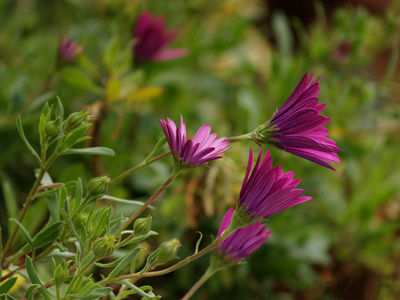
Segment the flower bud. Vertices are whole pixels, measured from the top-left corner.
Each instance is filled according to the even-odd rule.
[[[110,235],[106,235],[96,240],[93,245],[93,251],[95,256],[99,258],[107,257],[111,255],[114,251],[115,237]]]
[[[102,196],[106,193],[108,186],[109,181],[110,183],[110,179],[106,174],[105,176],[97,177],[90,180],[88,184],[88,191],[87,196],[89,199],[92,198],[97,198]]]
[[[46,123],[45,128],[45,133],[47,138],[50,139],[55,136],[59,133],[58,118],[57,119]]]
[[[145,218],[138,218],[134,223],[134,236],[138,236],[147,234],[151,229],[152,225],[152,218],[153,217],[149,216]]]
[[[162,265],[175,258],[179,247],[181,246],[180,241],[177,239],[172,239],[172,240],[165,242],[164,242],[160,245],[159,249],[161,249],[158,255],[155,259],[154,264],[155,266]]]
[[[65,132],[69,132],[85,123],[89,121],[90,112],[86,110],[78,112],[76,112],[72,113],[67,119],[65,125]]]
[[[64,38],[62,42],[60,44],[58,50],[58,56],[60,60],[64,63],[72,63],[75,59],[77,54],[81,53],[83,51],[83,47],[78,44],[77,42],[72,40],[68,38]]]

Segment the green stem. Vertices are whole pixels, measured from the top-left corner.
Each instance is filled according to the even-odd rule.
[[[170,267],[162,270],[156,271],[147,272],[141,275],[136,274],[132,274],[124,275],[110,279],[106,279],[98,282],[97,283],[102,285],[107,284],[111,282],[134,278],[139,277],[152,277],[164,275],[174,271],[193,261],[197,259],[216,248],[219,244],[227,238],[231,233],[237,229],[237,227],[233,227],[231,222],[231,224],[226,230],[222,232],[221,236],[215,240],[209,245],[205,248]]]
[[[122,226],[122,230],[125,230],[142,212],[160,195],[166,188],[179,174],[181,170],[175,168],[169,177],[159,189],[141,206]]]
[[[230,137],[226,138],[226,141],[233,142],[235,142],[250,141],[248,140],[252,141],[253,139],[252,134],[254,133],[248,133],[246,134],[234,137]]]
[[[171,154],[171,152],[169,151],[157,156],[150,159],[146,159],[141,163],[137,165],[126,171],[120,175],[113,179],[109,182],[109,186],[110,186],[121,180],[138,170],[146,166]]]
[[[217,270],[212,269],[210,265],[203,275],[191,288],[185,295],[182,299],[182,300],[186,300],[190,299],[191,295],[192,297],[196,291],[213,275]]]

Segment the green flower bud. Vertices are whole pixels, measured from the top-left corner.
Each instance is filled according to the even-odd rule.
[[[46,123],[45,128],[45,133],[47,138],[50,139],[55,136],[59,133],[58,118],[57,119]]]
[[[152,218],[153,217],[149,216],[145,218],[138,218],[134,223],[134,227],[133,225],[134,231],[134,236],[138,236],[147,234],[151,230],[152,224]]]
[[[154,264],[154,266],[157,266],[162,265],[170,261],[175,258],[179,247],[181,246],[180,241],[177,239],[172,239],[172,240],[165,242],[164,242],[160,245],[159,249],[161,249],[158,255],[155,259]]]
[[[109,177],[105,175],[106,176],[97,177],[90,180],[88,184],[88,192],[87,194],[88,198],[97,198],[102,196],[106,193],[108,186],[109,181],[110,183],[110,179]]]
[[[87,123],[89,120],[90,112],[86,110],[82,111],[73,113],[70,115],[69,116],[65,122],[65,132],[69,132],[85,123]]]
[[[111,255],[114,251],[115,237],[110,235],[106,235],[96,240],[93,245],[93,251],[95,256],[99,258],[107,257]]]

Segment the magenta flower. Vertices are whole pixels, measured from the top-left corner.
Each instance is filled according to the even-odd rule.
[[[211,127],[210,125],[206,124],[201,127],[196,134],[193,139],[186,139],[186,127],[181,115],[180,123],[180,127],[177,127],[173,121],[168,118],[168,123],[161,119],[160,122],[175,160],[179,165],[187,168],[191,168],[210,161],[221,158],[221,156],[216,156],[219,154],[231,148],[230,147],[226,148],[230,142],[225,141],[226,137],[223,137],[215,140],[218,134],[214,133],[210,135]]]
[[[248,225],[247,227],[237,229],[227,238],[219,245],[218,252],[219,256],[223,258],[227,258],[232,262],[230,263],[236,264],[261,247],[270,236],[271,235],[270,231],[266,229],[266,225],[264,225],[259,222]],[[230,225],[234,211],[232,207],[226,213],[222,221],[219,229],[218,238],[226,228]]]
[[[250,148],[249,160],[247,169],[240,193],[236,211],[246,225],[251,218],[253,222],[256,219],[266,219],[275,214],[290,207],[311,199],[311,197],[301,197],[304,191],[303,189],[296,189],[297,184],[302,180],[300,179],[292,180],[294,172],[290,172],[283,174],[282,168],[278,167],[272,168],[272,159],[268,150],[262,162],[261,163],[262,153],[261,148],[258,159],[250,176],[253,159],[253,154]]]
[[[143,12],[138,19],[134,33],[135,43],[133,51],[134,51],[135,57],[143,61],[159,61],[170,60],[186,56],[186,49],[165,49],[168,45],[177,35],[177,31],[173,30],[167,30],[165,26],[165,19],[162,17],[154,17],[148,12]]]
[[[340,162],[338,155],[334,152],[343,152],[334,141],[326,137],[329,132],[324,126],[330,121],[330,117],[324,117],[321,113],[326,104],[318,104],[318,95],[319,91],[318,80],[313,79],[313,73],[310,75],[306,74],[288,99],[272,118],[269,122],[257,128],[254,133],[254,139],[260,143],[269,143],[282,150],[304,158],[331,169],[336,170],[327,162]]]
[[[76,57],[76,55],[82,52],[83,51],[83,47],[78,44],[77,42],[72,40],[68,38],[64,38],[62,42],[60,44],[58,50],[58,55],[61,60],[65,63],[70,63],[74,61]]]

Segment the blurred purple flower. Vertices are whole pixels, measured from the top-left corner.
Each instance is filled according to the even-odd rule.
[[[272,159],[268,150],[262,162],[262,149],[260,150],[259,157],[250,176],[253,159],[253,154],[250,148],[249,160],[247,169],[240,193],[236,210],[238,215],[248,224],[248,219],[266,219],[279,212],[298,204],[313,199],[310,197],[300,197],[304,193],[304,189],[296,189],[297,184],[302,180],[300,179],[292,180],[294,172],[290,172],[283,174],[282,168],[278,167],[272,168]]]
[[[135,43],[133,51],[136,57],[142,61],[146,61],[150,60],[155,61],[159,61],[170,60],[186,56],[187,52],[186,49],[165,49],[171,41],[176,38],[177,30],[167,30],[165,26],[165,19],[162,17],[154,17],[148,12],[143,12],[138,19],[134,33]]]
[[[227,238],[219,245],[218,252],[219,256],[223,258],[228,258],[232,263],[237,264],[242,260],[262,246],[269,237],[271,235],[270,230],[266,229],[266,225],[264,225],[259,222],[248,225],[247,227],[237,229]],[[226,213],[222,221],[219,229],[218,238],[226,228],[230,225],[234,211],[232,207]]]
[[[64,38],[60,44],[58,50],[58,55],[61,60],[65,63],[70,63],[74,61],[76,57],[76,55],[82,52],[83,51],[83,47],[78,44],[77,42],[72,40],[68,38]]]
[[[268,143],[268,141],[278,148],[285,151],[304,158],[331,169],[336,170],[327,162],[340,162],[338,155],[334,152],[343,152],[334,141],[326,137],[329,132],[324,126],[330,121],[330,117],[325,117],[320,114],[325,107],[324,103],[318,105],[318,95],[319,91],[318,80],[313,79],[313,73],[309,76],[306,74],[288,99],[272,118],[270,121],[256,129],[255,134],[256,141],[263,143],[264,137],[269,137],[264,142]]]
[[[201,127],[196,134],[193,139],[186,139],[186,127],[181,115],[180,123],[180,127],[177,127],[173,121],[168,118],[168,123],[163,120],[160,121],[162,127],[175,160],[179,165],[187,168],[191,168],[210,161],[217,159],[222,157],[217,155],[231,148],[230,147],[226,148],[230,142],[225,141],[226,137],[215,140],[218,134],[214,133],[210,135],[211,128],[210,125],[206,124]]]
[[[343,41],[336,49],[333,54],[334,59],[341,63],[345,62],[348,58],[353,47],[353,44],[349,41]]]

